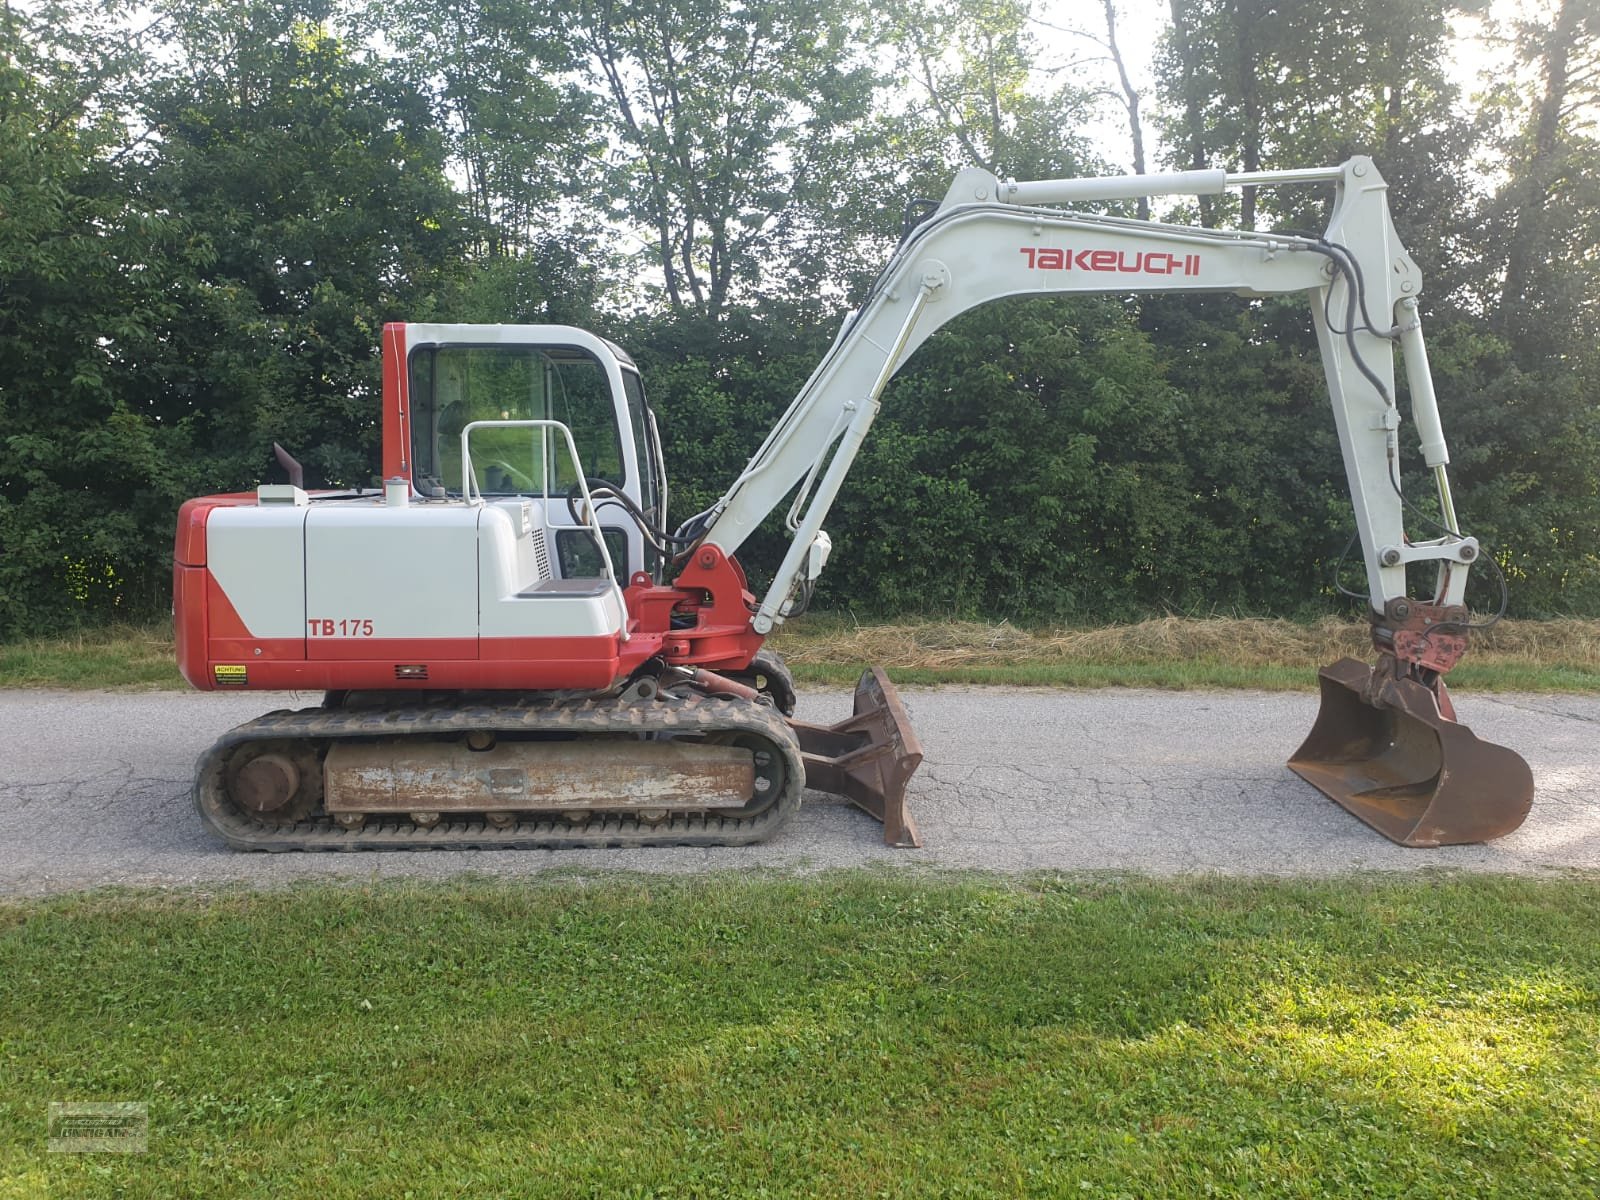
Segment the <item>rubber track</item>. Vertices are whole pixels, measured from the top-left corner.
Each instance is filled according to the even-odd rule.
[[[773,708],[744,700],[694,694],[624,702],[614,698],[511,703],[430,704],[397,708],[280,710],[226,732],[197,762],[194,801],[204,825],[234,849],[268,851],[420,849],[533,849],[674,846],[726,846],[750,844],[771,837],[799,808],[805,770],[794,735]],[[264,824],[238,811],[224,794],[224,766],[230,750],[256,740],[319,742],[358,738],[452,738],[475,729],[512,734],[709,734],[725,730],[762,735],[789,762],[785,786],[775,802],[753,815],[676,814],[652,825],[625,814],[597,814],[588,823],[574,824],[559,816],[525,815],[517,824],[501,829],[472,814],[446,814],[434,828],[421,828],[398,814],[373,814],[360,831],[345,830],[324,813],[290,826]],[[426,800],[419,797],[416,811],[426,810]]]

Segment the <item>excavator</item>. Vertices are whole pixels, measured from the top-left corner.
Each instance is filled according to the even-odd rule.
[[[765,638],[805,607],[832,549],[822,525],[873,423],[886,383],[924,340],[957,315],[996,298],[1039,294],[1207,291],[1254,297],[1299,293],[1310,303],[1365,566],[1374,663],[1344,659],[1320,671],[1321,711],[1289,767],[1359,819],[1403,846],[1487,841],[1519,827],[1533,800],[1528,764],[1459,724],[1445,681],[1474,629],[1464,592],[1481,544],[1459,528],[1446,467],[1449,460],[1419,320],[1420,273],[1395,234],[1382,176],[1368,157],[1334,167],[1233,173],[1218,170],[1016,182],[968,168],[909,226],[890,261],[747,465],[712,506],[671,529],[660,436],[635,363],[622,348],[585,330],[559,325],[388,324],[382,332],[382,489],[307,492],[294,460],[279,451],[291,481],[186,501],[177,519],[174,610],[180,671],[198,689],[321,690],[319,706],[270,713],[228,731],[199,760],[193,794],[202,822],[232,848],[255,850],[733,845],[769,839],[795,814],[806,787],[843,795],[881,821],[888,845],[921,845],[905,791],[923,753],[901,700],[881,669],[863,674],[849,718],[829,726],[794,720],[794,680]],[[1330,220],[1322,236],[1209,228],[1126,218],[1096,210],[1141,197],[1217,195],[1232,187],[1331,187]],[[1402,490],[1395,349],[1403,360],[1410,414],[1437,497],[1437,519],[1412,504]],[[787,551],[758,597],[735,554],[786,498]],[[1407,569],[1420,565],[1433,591],[1410,597]]]

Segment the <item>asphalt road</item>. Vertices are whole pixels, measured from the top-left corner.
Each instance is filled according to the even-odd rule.
[[[1517,749],[1533,766],[1537,790],[1532,814],[1520,830],[1490,845],[1418,851],[1393,846],[1288,772],[1282,763],[1310,727],[1318,702],[1310,695],[1196,692],[945,689],[903,693],[928,756],[911,789],[925,848],[901,852],[883,847],[876,823],[842,802],[810,792],[799,816],[767,844],[719,850],[420,852],[262,855],[231,852],[202,831],[190,805],[190,772],[199,753],[222,731],[272,708],[311,704],[311,695],[0,691],[0,894],[38,894],[107,885],[142,886],[276,885],[300,879],[530,875],[555,869],[685,872],[756,867],[804,871],[874,862],[903,867],[1292,875],[1439,868],[1529,873],[1600,868],[1600,698],[1564,696],[1458,696],[1461,717],[1483,737]],[[846,692],[808,695],[799,715],[813,721],[836,721],[849,713]]]

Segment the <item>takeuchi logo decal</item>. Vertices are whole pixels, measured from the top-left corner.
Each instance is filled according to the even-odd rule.
[[[1085,249],[1074,252],[1070,248],[1020,247],[1020,253],[1026,258],[1028,268],[1038,270],[1078,270],[1088,272],[1138,273],[1142,274],[1195,276],[1199,274],[1200,256],[1196,254],[1175,255],[1167,252],[1129,252],[1106,249]]]

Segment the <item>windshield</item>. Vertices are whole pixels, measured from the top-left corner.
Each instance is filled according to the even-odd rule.
[[[585,474],[623,483],[622,457],[613,401],[602,363],[585,351],[567,348],[511,346],[419,348],[410,358],[413,473],[418,488],[426,495],[436,488],[458,494],[462,487],[460,433],[472,421],[546,419],[561,421],[571,430]],[[484,429],[473,432],[471,450],[478,489],[485,494],[563,494],[578,479],[564,440],[556,430]]]

